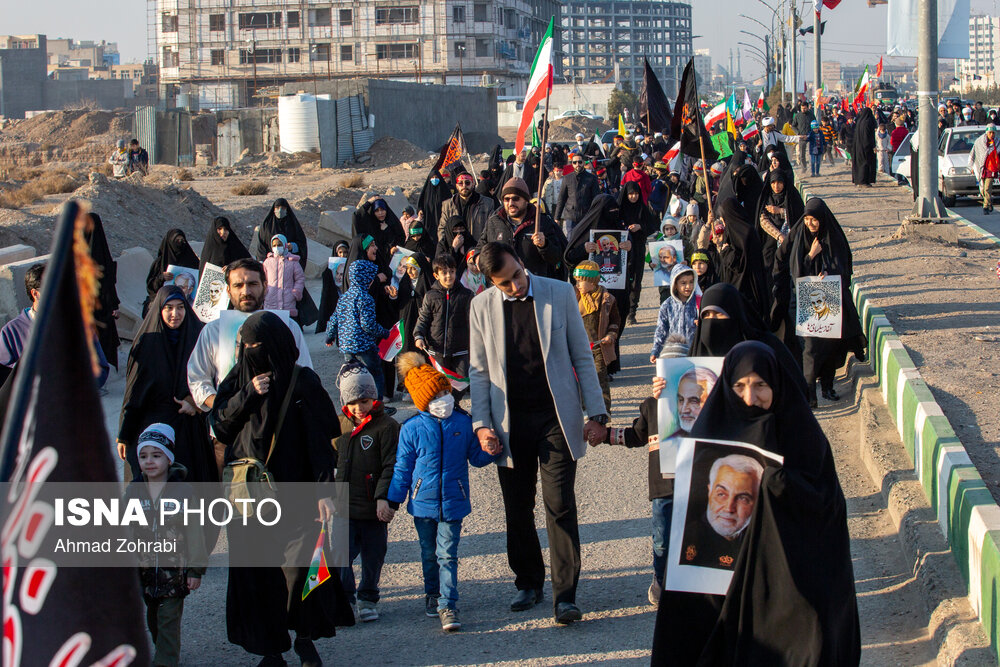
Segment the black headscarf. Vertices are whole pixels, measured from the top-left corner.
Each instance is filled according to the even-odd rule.
[[[105,234],[100,216],[95,213],[90,213],[91,227],[84,230],[84,238],[88,245],[90,255],[100,269],[101,273],[97,303],[94,314],[98,327],[98,339],[106,359],[117,371],[118,367],[118,348],[120,343],[116,322],[112,314],[121,304],[116,290],[117,274],[117,265],[112,256]]]
[[[466,222],[461,216],[451,216],[447,221],[437,248],[436,253],[441,254],[449,253],[453,255],[458,266],[457,271],[457,277],[461,276],[465,269],[467,264],[465,260],[466,254],[477,246],[477,239],[473,238]],[[463,242],[459,248],[454,248],[453,244],[455,237],[455,227],[462,227],[467,230],[462,234]],[[427,257],[433,259],[433,254]]]
[[[126,382],[119,428],[119,438],[128,445],[127,459],[137,469],[134,447],[141,430],[153,422],[167,423],[175,429],[175,458],[188,469],[188,481],[213,481],[218,479],[216,463],[208,442],[208,432],[203,418],[180,415],[174,399],[182,399],[190,394],[187,379],[187,364],[203,326],[179,288],[169,285],[158,289],[138,330],[129,354],[126,371]],[[162,310],[169,301],[183,302],[185,316],[178,329],[170,329],[163,320]]]
[[[708,356],[712,357],[725,356],[734,347],[743,341],[760,341],[773,350],[776,357],[791,376],[795,377],[801,391],[805,393],[805,382],[798,364],[785,345],[776,337],[766,330],[759,318],[747,311],[745,299],[733,285],[726,283],[718,283],[704,291],[700,304],[699,319],[688,355],[693,357]],[[706,318],[702,315],[708,310],[722,310],[729,318]]]
[[[231,446],[235,454],[257,458],[262,461],[266,458],[276,426],[281,404],[287,392],[298,355],[298,349],[291,331],[276,314],[266,311],[259,311],[252,314],[240,327],[237,361],[219,387],[218,397],[225,398],[248,387],[256,376],[268,372],[272,373],[269,391],[263,396],[255,394],[259,406],[250,417],[248,427],[243,428]],[[247,346],[260,343],[255,347]]]
[[[589,253],[584,249],[584,243],[590,242],[590,230],[619,230],[624,229],[620,216],[620,211],[617,200],[613,196],[606,194],[599,194],[594,199],[589,209],[580,221],[575,224],[569,236],[564,257],[568,270],[572,271],[575,266],[587,258]]]
[[[256,259],[263,261],[271,250],[271,239],[278,234],[284,235],[288,242],[293,242],[297,245],[300,264],[304,269],[307,263],[308,247],[307,238],[293,210],[285,198],[277,198],[260,226],[256,240],[251,250]],[[285,217],[281,219],[277,218],[273,210],[278,207],[283,207],[287,210]]]
[[[818,274],[823,271],[832,275],[841,275],[844,283],[849,285],[853,272],[853,257],[849,242],[836,218],[822,199],[813,197],[805,204],[802,217],[809,216],[816,218],[819,222],[818,232],[814,235],[801,221],[796,224],[789,240],[791,244],[791,254],[789,260],[789,267],[793,278]],[[822,247],[821,253],[811,260],[808,256],[814,239],[818,239]]]
[[[641,195],[641,189],[636,181],[628,181],[619,192],[617,200],[622,223],[626,228],[633,224],[638,224],[642,227],[642,231],[635,235],[644,243],[646,237],[659,231],[657,218],[648,205],[643,203]],[[629,200],[628,196],[630,192],[638,193],[640,197],[638,201],[634,203]]]
[[[164,282],[162,274],[166,272],[168,266],[173,265],[198,270],[199,260],[190,246],[183,231],[175,228],[169,230],[164,236],[159,247],[157,255],[150,267],[147,277],[147,286],[148,300],[152,300]]]
[[[443,202],[455,194],[452,186],[442,178],[441,173],[438,169],[432,168],[425,180],[417,205],[418,210],[423,212],[425,229],[434,237],[438,237],[438,226]],[[437,185],[430,183],[433,176],[441,179]]]
[[[205,264],[209,263],[223,268],[230,263],[243,258],[249,258],[251,254],[233,230],[228,219],[222,216],[218,216],[214,219],[207,236],[200,257],[199,272],[203,273]],[[221,229],[226,229],[229,233],[227,238],[224,242],[217,232]]]
[[[839,482],[830,445],[794,379],[766,345],[747,341],[734,347],[725,359],[721,373],[692,430],[691,436],[749,443],[784,457],[783,463],[765,468],[752,519],[745,533],[718,621],[697,661],[701,665],[772,664],[857,665],[860,660],[860,634],[845,499]],[[759,374],[772,389],[772,403],[768,409],[747,406],[732,389],[734,382],[752,372]]]
[[[789,182],[794,183],[794,170],[783,144],[779,143],[768,147],[764,150],[762,155],[758,164],[758,171],[765,174],[771,170],[771,157],[772,155],[778,159],[779,167],[784,173]]]
[[[390,257],[390,249],[394,246],[403,245],[406,240],[406,235],[398,218],[383,198],[370,202],[365,202],[354,212],[352,224],[354,236],[371,236],[379,246],[380,264],[387,268]],[[382,229],[381,224],[375,215],[376,207],[385,208],[386,214],[384,221],[386,228]],[[423,225],[425,236],[436,238],[436,231],[432,231],[425,214]],[[437,229],[435,220],[433,224],[433,230]]]
[[[774,255],[777,248],[777,240],[766,233],[760,225],[760,218],[766,211],[766,206],[773,206],[783,208],[785,215],[785,219],[791,227],[799,221],[804,207],[800,193],[794,186],[794,181],[789,179],[783,170],[779,169],[766,174],[763,182],[762,191],[755,206],[756,214],[754,220],[758,228],[758,233],[762,246],[765,270],[770,273],[773,268]],[[781,193],[774,193],[770,184],[777,181],[784,182],[784,187]],[[781,229],[782,224],[778,220],[776,226]]]
[[[747,299],[758,316],[763,317],[769,313],[771,300],[769,276],[764,269],[762,249],[755,225],[750,220],[746,209],[733,196],[721,200],[718,210],[725,223],[724,241],[731,247],[719,253],[722,261],[721,272],[722,278],[736,287]]]

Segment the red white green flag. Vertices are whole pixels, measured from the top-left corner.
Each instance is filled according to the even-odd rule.
[[[743,138],[748,140],[753,137],[758,135],[758,128],[756,122],[751,123],[743,130],[742,135]]]
[[[326,527],[324,523],[321,529],[314,551],[307,578],[303,585],[302,594],[302,600],[304,600],[310,592],[332,577],[328,567],[325,555],[324,546],[324,541],[326,537]]]
[[[404,330],[403,321],[401,320],[389,330],[389,335],[378,344],[378,349],[380,357],[386,361],[392,361],[402,349],[404,342]]]
[[[515,144],[515,154],[519,154],[524,148],[525,143],[524,138],[525,133],[532,124],[536,108],[552,88],[553,82],[553,38],[554,16],[550,22],[541,42],[532,65]]]
[[[469,382],[468,378],[444,367],[440,364],[434,356],[430,356],[431,362],[435,369],[437,370],[448,378],[454,390],[461,391],[469,386]]]
[[[756,106],[757,106],[757,109],[764,113],[769,112],[769,105],[767,105],[763,89],[759,95]]]

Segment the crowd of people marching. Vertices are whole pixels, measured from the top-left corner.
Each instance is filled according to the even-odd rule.
[[[154,497],[170,481],[219,482],[233,461],[255,459],[280,481],[341,481],[350,486],[349,557],[361,561],[359,582],[350,566],[302,600],[307,568],[230,569],[226,621],[229,641],[261,657],[261,665],[285,665],[281,654],[293,647],[304,665],[322,664],[312,640],[333,636],[336,627],[376,621],[389,523],[404,502],[419,536],[425,595],[420,612],[437,617],[446,632],[460,629],[457,567],[462,521],[471,511],[468,467],[497,463],[516,593],[510,610],[527,610],[542,601],[545,570],[533,515],[539,470],[546,514],[555,621],[564,625],[583,618],[575,596],[582,564],[574,487],[577,463],[589,446],[649,447],[649,493],[654,521],[649,601],[659,607],[652,656],[655,664],[858,664],[860,643],[845,506],[828,442],[812,413],[819,400],[838,401],[833,379],[849,353],[864,361],[867,344],[850,292],[853,253],[836,216],[820,198],[801,200],[789,152],[813,175],[841,149],[859,185],[872,185],[886,127],[882,110],[820,112],[803,103],[757,119],[761,134],[731,141],[732,156],[711,164],[684,153],[669,155],[668,129],[638,128],[603,147],[579,134],[574,145],[551,144],[502,159],[499,145],[484,170],[472,175],[460,161],[431,170],[416,205],[397,212],[376,195],[355,210],[352,240],[337,243],[333,255],[346,259],[343,273],[324,270],[318,306],[304,286],[307,237],[287,200],[277,199],[246,246],[224,217],[211,222],[200,258],[179,228],[168,231],[149,270],[143,321],[129,351],[117,446],[135,492]],[[611,425],[611,384],[622,367],[620,341],[637,317],[646,266],[662,279],[649,363],[661,357],[724,357],[720,381],[700,398],[692,436],[745,442],[785,457],[782,465],[766,470],[726,596],[682,593],[663,587],[674,480],[660,473],[656,402],[666,383],[655,377],[650,397],[636,406],[634,422]],[[142,577],[157,665],[178,664],[183,598],[198,587],[204,570],[143,566]],[[230,307],[249,316],[240,329],[237,360],[229,371],[218,320],[202,323],[169,267],[203,268],[207,262],[224,268]],[[843,331],[840,338],[798,337],[794,324],[796,279],[840,275]],[[101,357],[117,369],[115,266],[98,216],[92,213],[87,239],[103,274],[98,315]],[[620,231],[624,285],[610,290],[602,286],[601,248],[590,231]],[[311,326],[344,356],[335,380],[315,374],[302,327]],[[15,364],[32,321],[32,307],[2,330],[4,366]],[[383,359],[378,346],[401,321],[402,350],[393,363]],[[318,529],[310,518],[287,540],[289,548],[310,549]],[[27,294],[37,302],[42,268],[28,271]],[[408,399],[418,413],[400,424],[393,416]],[[906,109],[888,111],[896,128],[913,123]],[[256,548],[231,529],[229,550]],[[645,250],[651,241],[679,241],[650,257]],[[393,269],[390,261],[400,248],[411,252]],[[323,519],[332,509],[321,499],[316,510]]]

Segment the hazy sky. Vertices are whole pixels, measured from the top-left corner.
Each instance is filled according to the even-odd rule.
[[[146,0],[36,0],[30,3],[19,0],[0,0],[0,31],[8,34],[43,33],[52,37],[117,41],[124,61],[140,61],[146,57]],[[728,66],[729,50],[743,50],[742,71],[745,78],[761,75],[763,68],[738,41],[761,45],[760,39],[741,34],[740,29],[763,35],[764,30],[757,24],[738,15],[744,13],[770,26],[772,14],[759,0],[690,0],[693,7],[693,32],[701,37],[694,40],[694,48],[709,48],[714,62]],[[827,26],[823,36],[823,58],[847,63],[876,62],[885,45],[887,6],[869,8],[864,0],[844,0],[837,9],[824,11]],[[997,0],[971,0],[973,13],[998,14]],[[806,79],[812,78],[812,36],[808,35],[798,43],[805,46],[804,56]],[[803,0],[798,0],[804,20],[812,22],[812,4]],[[778,0],[765,0],[773,6]]]

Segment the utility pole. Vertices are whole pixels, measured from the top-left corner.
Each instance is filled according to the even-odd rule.
[[[464,71],[463,58],[466,48],[463,44],[458,46],[459,53],[460,73],[459,86],[463,85]]]
[[[814,54],[814,90],[818,92],[822,86],[821,39],[821,16],[819,11],[822,6],[823,0],[814,0],[815,4],[814,21],[814,37],[815,41]]]
[[[798,19],[796,7],[793,1],[790,6],[791,36],[790,76],[790,86],[793,108],[797,100],[798,83],[797,78],[797,56],[796,41],[797,43],[796,33],[798,26]]]
[[[918,94],[919,111],[918,134],[918,191],[910,219],[911,221],[932,222],[948,219],[948,215],[938,194],[938,155],[937,151],[938,137],[936,102],[938,94],[938,67],[937,0],[920,0],[918,8],[919,41],[918,60]]]

